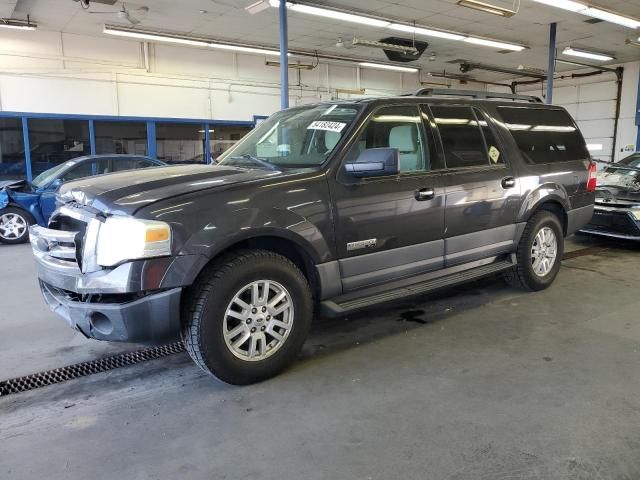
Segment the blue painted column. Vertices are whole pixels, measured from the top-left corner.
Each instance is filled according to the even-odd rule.
[[[204,142],[205,140],[204,151],[205,164],[210,164],[211,162],[211,153],[210,144],[211,136],[210,134],[211,130],[211,125],[209,124],[204,124],[204,131],[205,135]]]
[[[33,180],[32,174],[32,170],[30,150],[30,146],[28,126],[28,120],[26,117],[22,117],[23,140],[25,153],[26,173],[26,177],[29,182]]]
[[[280,52],[280,83],[281,105],[281,109],[285,109],[289,107],[289,96],[288,73],[288,25],[286,0],[281,0],[279,7],[279,30]]]
[[[547,76],[547,87],[546,104],[553,104],[553,96],[554,80],[557,45],[557,23],[554,22],[550,24],[548,69]]]
[[[89,130],[90,150],[90,154],[95,156],[96,152],[95,133],[94,124],[94,120],[89,120]]]
[[[148,156],[152,158],[157,159],[156,135],[156,124],[152,121],[147,121],[147,128]]]

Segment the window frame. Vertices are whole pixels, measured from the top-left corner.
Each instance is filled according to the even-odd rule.
[[[450,173],[474,171],[481,171],[499,169],[506,169],[510,167],[508,159],[505,153],[504,143],[501,138],[492,116],[490,115],[478,105],[466,103],[425,103],[424,105],[428,109],[431,125],[437,135],[437,141],[441,154],[442,161],[444,165],[443,171]],[[498,164],[492,164],[488,154],[488,146],[486,138],[482,129],[479,125],[476,127],[479,131],[483,142],[487,163],[484,165],[475,165],[456,167],[448,167],[446,160],[446,155],[440,130],[435,121],[435,116],[432,110],[432,106],[445,107],[460,107],[469,108],[477,122],[479,122],[478,113],[482,115],[483,119],[487,121],[488,126],[497,143],[504,161]]]

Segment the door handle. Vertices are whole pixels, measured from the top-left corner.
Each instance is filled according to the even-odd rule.
[[[418,201],[422,201],[431,200],[435,197],[435,193],[433,188],[429,187],[427,187],[416,190],[415,195],[415,199]]]
[[[508,189],[513,188],[516,186],[516,182],[515,178],[511,177],[506,177],[502,179],[501,184],[504,189]]]

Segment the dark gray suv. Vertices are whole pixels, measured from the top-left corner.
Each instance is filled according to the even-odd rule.
[[[60,191],[57,208],[48,227],[32,227],[31,238],[43,294],[51,308],[85,336],[106,341],[156,342],[181,336],[194,362],[228,383],[249,384],[275,375],[296,358],[306,338],[314,314],[340,315],[502,272],[511,283],[528,290],[547,289],[559,271],[565,237],[587,224],[594,210],[595,168],[576,124],[563,108],[545,105],[537,98],[476,92],[422,90],[411,96],[335,102],[296,107],[273,115],[227,152],[216,166],[177,166],[108,175],[65,184]]]

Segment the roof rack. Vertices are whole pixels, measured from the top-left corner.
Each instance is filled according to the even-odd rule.
[[[423,88],[418,90],[414,94],[414,96],[430,96],[470,97],[475,99],[490,100],[508,100],[532,103],[544,103],[540,97],[534,96],[511,94],[492,92],[466,90],[452,89],[445,89]]]

